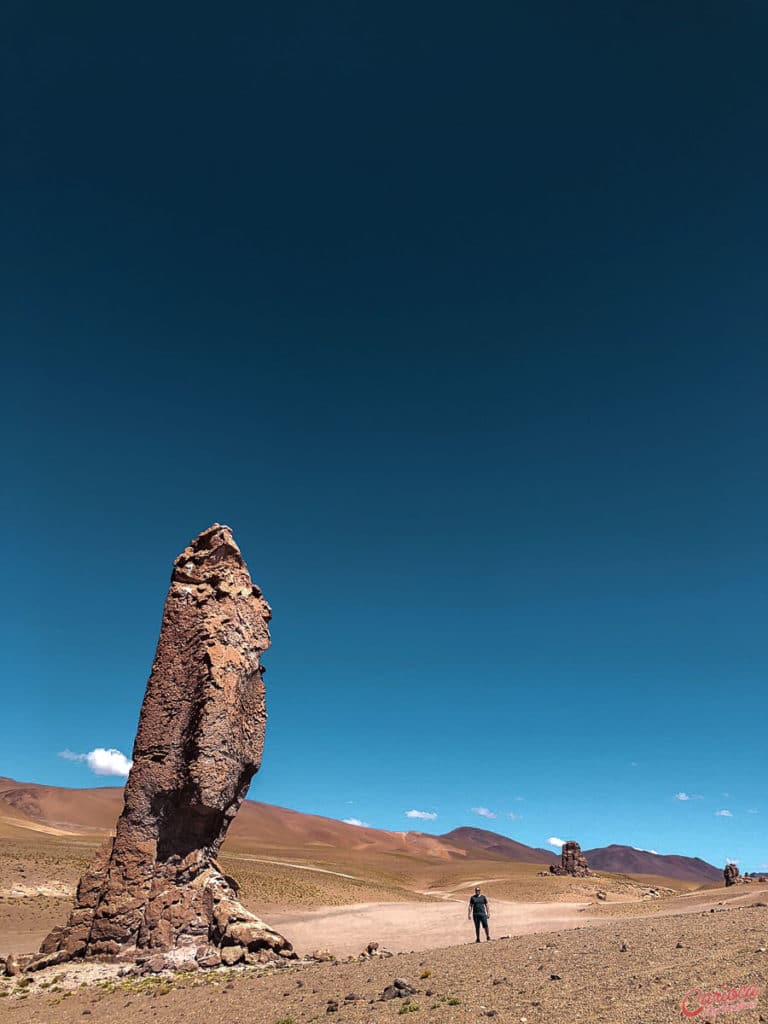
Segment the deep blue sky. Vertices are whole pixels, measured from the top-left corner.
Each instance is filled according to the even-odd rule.
[[[563,3],[182,5],[4,4],[0,32],[7,104],[2,132],[3,548],[0,774],[56,785],[115,783],[56,755],[113,746],[129,754],[173,557],[212,520],[230,524],[275,613],[267,679],[270,716],[264,766],[251,789],[252,798],[392,829],[486,824],[531,844],[577,837],[585,847],[617,842],[755,867],[768,863],[765,737],[768,475],[766,303],[768,12],[752,1]],[[438,814],[433,821],[405,818],[407,809]]]

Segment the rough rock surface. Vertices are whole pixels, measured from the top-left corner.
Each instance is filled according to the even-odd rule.
[[[237,902],[237,883],[223,874],[215,859],[262,758],[266,714],[260,657],[270,645],[269,622],[272,611],[251,578],[229,528],[215,524],[194,540],[174,563],[156,654],[141,710],[123,808],[114,837],[108,840],[80,881],[69,921],[46,937],[34,966],[41,967],[80,956],[118,956],[130,960],[149,951],[174,951],[179,959],[196,959],[201,966],[295,956],[290,944]]]
[[[733,863],[727,863],[723,870],[724,882],[726,887],[734,885],[739,877],[739,869],[737,865]]]
[[[579,843],[574,841],[567,841],[562,848],[560,865],[550,865],[550,873],[557,875],[569,875],[575,877],[585,877],[590,875],[587,861],[581,850]]]

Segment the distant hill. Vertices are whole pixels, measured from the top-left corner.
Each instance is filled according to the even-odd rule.
[[[663,855],[637,850],[631,847],[615,844],[604,848],[597,848],[584,851],[590,867],[595,870],[615,873],[659,876],[702,884],[723,881],[722,870],[700,859],[674,855]],[[461,827],[441,836],[440,839],[452,846],[459,847],[470,853],[516,861],[536,863],[555,863],[560,858],[546,849],[530,847],[488,830],[470,827]]]
[[[632,847],[614,844],[604,848],[597,848],[583,851],[591,869],[616,873],[653,875],[704,884],[714,882],[723,883],[722,870],[700,859],[674,855],[664,855],[638,850]]]
[[[410,854],[420,857],[447,860],[494,859],[541,865],[552,864],[560,858],[551,850],[531,847],[489,830],[471,827],[461,827],[442,835],[433,836],[418,832],[382,830],[352,825],[336,820],[246,800],[230,828],[226,846],[230,849],[266,850],[293,849],[320,852],[324,849],[391,854]],[[7,829],[30,829],[57,835],[105,834],[112,830],[123,806],[123,787],[103,787],[88,789],[73,789],[18,782],[0,776],[0,824]],[[616,873],[660,876],[699,884],[722,883],[722,870],[698,858],[654,854],[619,845],[584,851],[590,866],[596,870]]]
[[[228,832],[227,847],[255,849],[305,849],[317,851],[327,849],[401,854],[406,853],[447,860],[467,858],[467,851],[444,841],[441,837],[415,832],[396,832],[352,825],[339,821],[253,801],[245,800]],[[105,834],[113,830],[123,806],[123,787],[106,787],[87,789],[73,789],[20,782],[0,776],[0,821],[7,825],[62,835],[85,834]]]
[[[485,855],[509,860],[533,863],[553,863],[560,859],[549,850],[527,846],[500,834],[488,830],[472,827],[461,827],[438,837],[444,842],[453,847],[458,847],[470,853],[481,853]]]

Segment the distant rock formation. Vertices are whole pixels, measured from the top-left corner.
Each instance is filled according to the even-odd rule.
[[[726,887],[734,885],[739,877],[739,869],[737,865],[733,863],[727,863],[723,870],[724,882]]]
[[[266,714],[260,657],[270,645],[269,622],[272,611],[251,578],[229,528],[215,524],[194,540],[174,563],[156,654],[141,710],[130,773],[115,837],[107,841],[78,885],[74,908],[66,925],[49,933],[33,966],[39,968],[81,956],[114,956],[133,961],[143,954],[167,952],[169,965],[196,959],[201,967],[295,957],[291,944],[237,902],[238,883],[224,874],[215,859],[262,758]]]
[[[553,874],[561,876],[585,877],[590,875],[587,861],[581,850],[579,843],[575,841],[569,841],[563,844],[561,852],[561,865],[550,865],[549,871]]]

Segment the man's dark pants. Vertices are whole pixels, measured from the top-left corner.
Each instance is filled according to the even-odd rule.
[[[488,939],[489,935],[488,916],[472,914],[476,933],[476,938],[479,942],[480,932],[480,927],[482,926]]]

